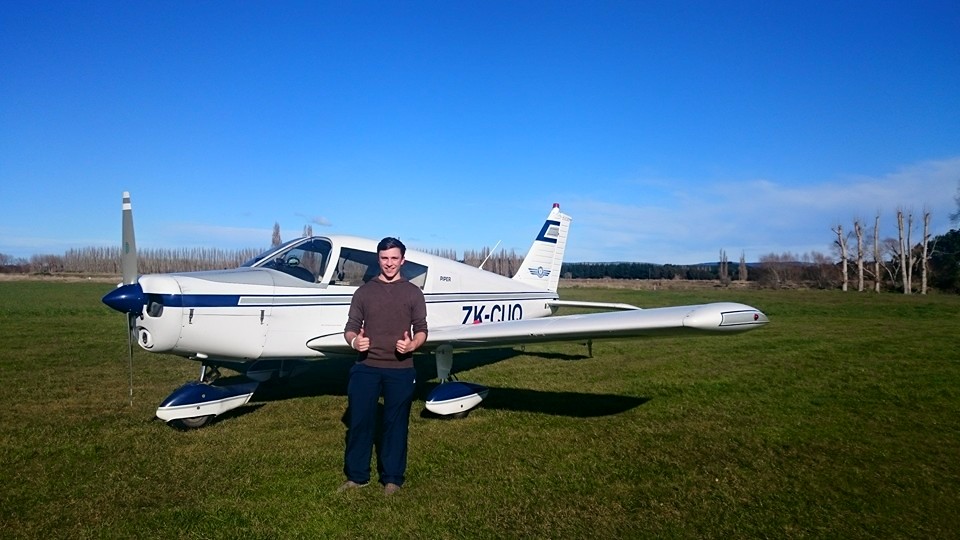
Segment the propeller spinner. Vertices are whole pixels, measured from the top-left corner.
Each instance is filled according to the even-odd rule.
[[[137,254],[133,222],[131,198],[129,192],[124,192],[122,207],[122,246],[121,261],[122,283],[119,287],[108,293],[102,299],[103,303],[115,310],[127,314],[128,360],[130,368],[130,403],[132,407],[133,400],[132,360],[136,318],[142,314],[145,303],[145,298],[142,288],[137,281],[139,275],[138,270]]]

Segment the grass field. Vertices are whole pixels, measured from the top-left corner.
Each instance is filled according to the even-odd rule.
[[[692,339],[626,340],[595,342],[591,359],[582,345],[562,343],[455,355],[461,378],[491,386],[491,396],[465,420],[443,421],[419,416],[434,368],[432,357],[418,358],[422,390],[414,407],[407,486],[390,499],[374,486],[340,495],[347,362],[317,361],[303,377],[255,395],[253,403],[201,430],[180,433],[152,418],[157,404],[175,387],[197,376],[198,365],[174,357],[134,353],[134,405],[129,402],[124,318],[99,303],[109,284],[26,282],[0,282],[0,538],[412,538],[881,537],[943,538],[960,536],[960,297],[883,295],[814,291],[638,291],[603,289],[562,289],[563,298],[626,302],[649,306],[736,299],[763,309],[773,322],[766,328],[742,335]]]

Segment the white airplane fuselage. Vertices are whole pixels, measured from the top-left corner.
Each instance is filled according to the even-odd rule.
[[[380,274],[376,240],[344,235],[301,237],[267,251],[236,269],[217,271],[139,275],[129,193],[123,193],[122,284],[102,298],[105,304],[127,316],[129,328],[140,347],[150,352],[175,354],[201,362],[200,378],[176,389],[157,408],[157,417],[190,428],[202,426],[212,418],[249,402],[259,383],[290,372],[283,366],[287,359],[306,359],[337,355],[358,355],[342,336],[352,298],[359,287]],[[765,314],[749,305],[727,302],[645,309],[633,305],[560,300],[557,292],[570,219],[555,203],[514,276],[506,277],[445,258],[408,249],[399,274],[423,291],[427,309],[428,337],[420,350],[435,354],[437,380],[446,384],[452,375],[453,349],[499,347],[551,341],[588,341],[595,339],[649,336],[731,334],[757,329],[769,323]],[[484,386],[459,382],[435,387],[426,397],[425,409],[440,416],[464,415],[488,395]],[[601,313],[552,316],[560,306],[607,310]],[[219,366],[245,374],[243,381],[217,380]]]
[[[329,243],[329,251],[317,257],[322,258],[316,275],[309,281],[282,270],[265,266],[274,256],[265,257],[251,266],[222,271],[143,275],[138,279],[147,305],[135,322],[137,341],[144,350],[202,359],[226,358],[250,361],[267,358],[320,358],[325,354],[306,345],[308,341],[318,338],[325,342],[343,344],[342,335],[352,295],[357,289],[361,279],[343,281],[342,269],[336,262],[349,252],[376,253],[376,241],[350,236],[333,235],[304,239],[299,242]],[[557,293],[434,255],[408,250],[404,267],[415,269],[414,282],[421,286],[425,296],[429,327],[482,324],[538,318],[554,314],[548,302],[558,300]],[[368,271],[363,280],[372,278]],[[291,252],[289,246],[280,254]]]

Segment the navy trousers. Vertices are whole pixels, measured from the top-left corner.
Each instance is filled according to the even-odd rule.
[[[372,451],[376,439],[379,479],[381,484],[393,483],[403,485],[407,459],[407,443],[410,411],[415,388],[416,369],[412,368],[395,369],[370,367],[359,362],[351,367],[348,385],[347,429],[344,472],[348,480],[363,484],[370,480]],[[381,394],[384,399],[381,427],[378,434],[377,418],[378,401]]]

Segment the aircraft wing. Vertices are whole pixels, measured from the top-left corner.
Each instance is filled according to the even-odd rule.
[[[557,341],[597,339],[605,338],[703,334],[744,331],[765,325],[769,319],[760,311],[747,305],[735,303],[712,303],[702,305],[682,306],[560,316],[495,323],[449,326],[431,329],[428,335],[427,345],[439,345],[448,343],[461,348],[493,347],[502,345]]]
[[[437,327],[430,329],[425,347],[430,350],[446,343],[458,348],[481,348],[540,342],[591,340],[604,338],[708,334],[740,332],[763,326],[768,323],[767,315],[752,307],[737,303],[721,302],[708,304],[644,309],[631,309],[624,311],[569,315],[501,322]],[[333,353],[351,352],[340,334],[314,338],[307,343],[309,347],[322,352]]]

